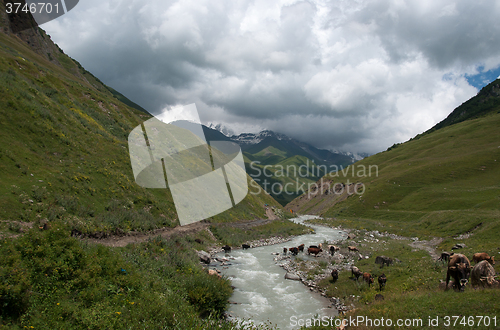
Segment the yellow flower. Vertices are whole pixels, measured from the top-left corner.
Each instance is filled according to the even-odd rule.
[[[116,312],[116,314],[120,315],[122,313],[120,312]]]
[[[60,304],[61,303],[57,303],[58,307]]]
[[[133,305],[135,303],[136,302],[131,302],[129,303]]]

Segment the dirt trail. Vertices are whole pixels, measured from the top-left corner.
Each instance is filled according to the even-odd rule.
[[[209,225],[208,223],[197,222],[195,223],[183,226],[178,226],[174,228],[163,228],[152,232],[146,233],[141,233],[133,234],[125,236],[113,236],[102,239],[88,238],[83,240],[91,243],[100,244],[107,246],[114,247],[124,247],[129,244],[138,243],[144,242],[151,238],[159,236],[163,238],[167,238],[173,235],[184,235],[196,232],[207,229],[213,237],[212,233],[208,229]]]
[[[411,247],[420,249],[425,250],[429,253],[434,260],[438,259],[440,255],[439,256],[436,252],[436,246],[440,244],[443,240],[443,238],[433,238],[432,240],[428,241],[424,240],[420,241],[415,241],[409,244]]]

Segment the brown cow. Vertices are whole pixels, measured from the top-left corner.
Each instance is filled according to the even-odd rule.
[[[302,252],[304,251],[304,244],[302,244],[298,246],[299,251]]]
[[[471,269],[470,268],[470,263],[468,259],[465,255],[461,254],[455,254],[451,256],[448,264],[448,268],[446,280],[446,289],[448,288],[448,284],[451,276],[454,280],[454,287],[462,291],[464,290],[469,278]]]
[[[496,274],[494,269],[487,260],[483,260],[474,266],[471,273],[471,283],[473,287],[479,285],[483,287],[490,287],[496,284],[494,278]]]
[[[359,269],[359,268],[355,266],[351,266],[351,270],[353,277],[355,277],[357,281],[359,277],[363,274]]]
[[[472,259],[475,263],[479,263],[479,262],[484,260],[488,261],[491,265],[495,265],[494,256],[491,256],[491,257],[486,253],[475,253],[472,258]]]
[[[293,255],[297,256],[296,255],[298,254],[299,250],[297,247],[291,247],[293,248],[289,248],[289,250],[292,254]]]
[[[351,251],[355,251],[359,252],[359,249],[357,247],[353,246],[348,246],[348,250]]]
[[[288,249],[286,248],[287,247],[283,248],[283,254],[285,254],[286,256]]]
[[[308,254],[311,255],[309,254],[314,254],[316,257],[321,251],[322,253],[322,249],[320,248],[308,248]]]
[[[368,284],[370,287],[373,282],[374,284],[374,280],[371,274],[366,272],[364,273],[363,274],[363,280],[368,283]]]

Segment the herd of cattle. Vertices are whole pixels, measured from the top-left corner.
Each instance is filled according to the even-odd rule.
[[[472,286],[480,286],[487,287],[500,286],[500,283],[495,279],[496,273],[492,265],[495,265],[494,257],[490,256],[486,253],[475,253],[471,260],[477,264],[472,268],[470,261],[465,255],[458,253],[443,252],[438,260],[448,262],[446,281],[446,289],[449,288],[450,279],[453,279],[452,287],[459,291],[463,291],[470,278]],[[353,279],[358,280],[360,276],[369,286],[374,283],[374,278],[370,273],[361,271],[355,266],[351,266],[351,271]],[[300,252],[304,252],[305,246],[302,244],[296,247],[283,248],[283,254],[291,253],[296,256]],[[323,251],[323,244],[312,245],[307,248],[307,254],[316,256]],[[384,273],[377,277],[379,288],[381,291],[386,285],[387,279]],[[385,257],[377,257],[376,263],[386,264],[388,265],[392,264],[392,259]],[[333,245],[327,245],[327,250],[333,256],[336,252],[340,250],[340,247]],[[334,269],[331,274],[334,284],[338,279],[338,270]],[[348,246],[349,252],[359,252],[356,246]],[[221,248],[227,253],[231,251],[231,247],[226,245]],[[243,244],[242,248],[247,250],[251,246],[247,244]]]
[[[446,279],[446,289],[448,289],[448,285],[451,278],[454,280],[453,287],[458,290],[463,291],[470,278],[472,286],[480,286],[487,287],[498,286],[499,284],[497,280],[495,280],[496,273],[493,267],[495,264],[494,257],[490,256],[486,253],[475,253],[471,260],[477,264],[473,268],[468,258],[463,254],[443,252],[438,260],[448,261],[448,267]]]

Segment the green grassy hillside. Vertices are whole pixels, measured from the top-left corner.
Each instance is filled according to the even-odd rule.
[[[206,221],[216,236],[205,230],[186,232],[163,239],[151,233],[149,240],[122,248],[112,248],[91,244],[81,237],[123,236],[133,231],[146,231],[179,225],[169,189],[145,189],[135,183],[131,167],[127,141],[130,131],[152,116],[137,105],[107,86],[60,50],[41,29],[29,29],[13,35],[4,10],[0,16],[0,146],[0,328],[21,329],[154,329],[235,329],[235,324],[221,319],[232,291],[229,280],[208,275],[202,268],[195,252],[225,242],[233,244],[277,234],[284,236],[303,232],[303,228],[283,220],[265,221],[241,229],[230,227],[232,223],[265,218],[265,204],[275,208],[279,214],[280,205],[265,193],[254,191],[235,207]],[[4,1],[0,1],[0,10],[4,9]]]
[[[366,228],[376,226],[385,230],[403,232],[408,235],[448,237],[473,232],[471,239],[481,241],[483,245],[497,245],[500,232],[499,212],[500,208],[500,136],[498,132],[500,125],[500,116],[498,112],[440,129],[386,151],[367,158],[336,174],[326,178],[338,182],[364,183],[365,192],[360,188],[358,193],[351,194],[345,201],[324,207],[320,212],[322,216],[349,219]],[[299,207],[300,212],[307,213],[316,204],[326,196],[313,193],[311,199]],[[312,202],[316,198],[318,202]]]
[[[450,251],[456,243],[464,244],[464,248],[453,251],[471,258],[475,252],[485,252],[500,259],[500,95],[490,93],[486,101],[485,91],[497,89],[498,79],[465,104],[469,106],[467,113],[473,114],[469,118],[438,127],[407,142],[395,145],[388,150],[364,159],[339,172],[323,177],[307,192],[286,206],[302,213],[318,214],[326,218],[315,221],[328,225],[356,229],[351,232],[355,238],[339,243],[342,249],[354,244],[366,258],[355,261],[355,265],[363,271],[378,276],[384,272],[387,277],[387,287],[381,292],[377,285],[370,287],[363,282],[353,280],[349,271],[342,271],[337,282],[333,283],[330,277],[318,284],[331,296],[339,297],[347,304],[353,303],[356,309],[350,313],[351,317],[363,316],[373,319],[398,319],[423,320],[422,328],[427,328],[429,318],[441,320],[436,328],[444,327],[446,316],[461,315],[453,329],[463,328],[463,318],[483,314],[492,318],[499,312],[498,289],[472,289],[469,284],[464,293],[445,291],[440,281],[446,279],[447,263],[435,261],[442,251]],[[400,260],[389,267],[382,268],[374,262],[375,257],[381,255]],[[376,301],[376,294],[382,294],[385,299]],[[498,275],[500,268],[498,260],[494,268]],[[363,325],[355,329],[369,329],[372,327]],[[483,324],[477,328],[489,328]],[[416,326],[404,326],[405,330]]]
[[[0,190],[0,218],[8,220],[21,220],[26,222],[63,220],[82,233],[98,232],[108,234],[133,230],[146,230],[177,225],[175,209],[168,189],[145,189],[135,184],[129,159],[127,139],[130,131],[151,116],[121,103],[95,76],[93,84],[89,82],[92,75],[85,71],[83,79],[68,69],[79,66],[63,53],[59,53],[59,62],[68,65],[58,65],[35,53],[19,39],[1,33],[0,38],[0,119],[3,125],[0,135],[2,142],[0,153],[2,176]],[[265,194],[258,196],[249,194],[247,199],[232,211],[234,220],[261,218],[263,204],[278,205]],[[220,215],[221,220],[227,219],[229,215]]]

